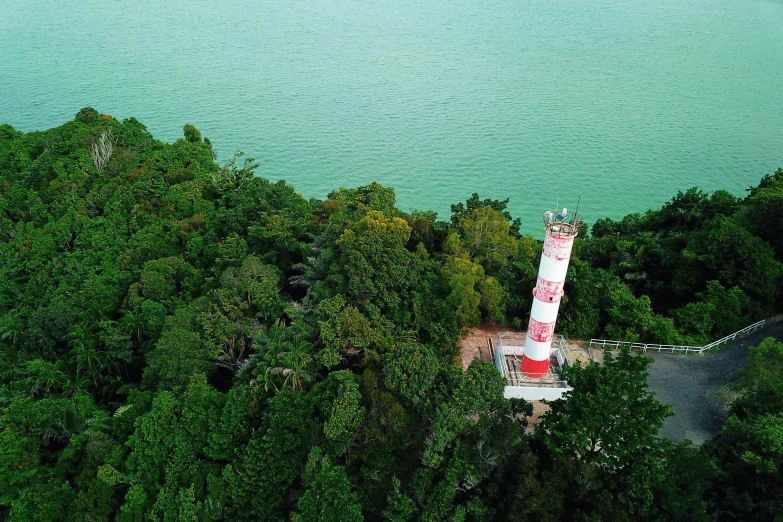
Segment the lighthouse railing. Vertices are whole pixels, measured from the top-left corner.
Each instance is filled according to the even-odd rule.
[[[505,353],[502,340],[502,336],[498,333],[498,340],[497,345],[495,351],[495,358],[494,362],[496,367],[501,374],[504,378],[508,378],[506,367],[505,357]]]
[[[565,365],[571,365],[572,361],[570,351],[568,347],[567,342],[564,336],[560,334],[559,340],[556,346],[558,350],[559,349],[564,361]]]
[[[568,388],[569,386],[567,381],[553,377],[555,376],[547,376],[536,378],[531,377],[521,372],[508,372],[507,378],[510,386],[515,386],[534,385],[538,387],[553,388]]]

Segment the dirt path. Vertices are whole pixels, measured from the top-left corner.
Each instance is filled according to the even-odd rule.
[[[479,358],[487,362],[493,362],[490,354],[488,340],[492,342],[493,349],[497,342],[498,334],[501,330],[500,328],[483,325],[485,326],[472,329],[464,336],[459,340],[460,358],[463,371],[467,369],[471,361],[475,358]]]
[[[650,369],[649,388],[657,394],[658,399],[673,406],[675,416],[666,420],[660,435],[675,441],[689,439],[696,444],[701,444],[719,430],[725,417],[725,408],[716,395],[718,391],[736,378],[738,370],[747,365],[748,347],[758,345],[765,337],[774,337],[780,341],[783,340],[783,322],[765,328],[714,352],[699,356],[694,356],[646,352],[656,360]]]

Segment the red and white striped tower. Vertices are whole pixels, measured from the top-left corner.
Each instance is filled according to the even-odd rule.
[[[549,211],[544,214],[545,229],[546,233],[536,286],[533,292],[534,297],[521,366],[521,372],[531,378],[540,378],[547,374],[552,340],[567,271],[574,240],[578,233],[578,229],[581,222],[576,214],[568,223],[564,221],[568,210],[563,207],[562,211]]]

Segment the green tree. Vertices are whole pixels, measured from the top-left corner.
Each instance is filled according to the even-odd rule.
[[[780,485],[783,480],[783,383],[783,343],[778,343],[772,338],[767,338],[760,345],[750,348],[749,364],[743,371],[733,390],[739,397],[731,404],[730,415],[721,429],[703,448],[705,453],[714,459],[719,471],[714,478],[709,494],[710,509],[715,520],[773,520],[783,511],[783,495]]]
[[[337,257],[327,280],[334,290],[334,294],[341,293],[361,308],[374,307],[387,314],[403,313],[417,279],[416,257],[404,247],[410,236],[411,229],[403,219],[396,217],[390,217],[380,211],[370,210],[357,223],[346,230],[336,242],[337,250]]]
[[[783,169],[779,168],[772,174],[765,175],[761,180],[758,186],[749,189],[749,193],[740,212],[740,220],[748,229],[772,246],[775,251],[777,260],[783,260],[783,242],[779,234],[775,233],[783,224],[781,213],[779,209],[783,207]]]
[[[369,321],[357,308],[349,304],[344,295],[339,294],[331,298],[325,299],[319,303],[316,311],[320,333],[320,338],[323,343],[323,347],[316,356],[319,362],[328,368],[336,366],[345,356],[355,356],[376,343],[378,334]]]
[[[346,452],[350,446],[364,420],[366,410],[361,404],[361,392],[353,374],[345,370],[335,372],[331,372],[322,385],[313,392],[317,397],[322,390],[324,398],[320,400],[319,408],[324,419],[323,426],[323,431],[326,441],[324,448],[328,455],[339,456]]]
[[[506,401],[503,397],[505,380],[493,366],[478,359],[473,359],[465,374],[451,374],[451,381],[448,385],[448,399],[439,405],[439,411],[435,419],[432,433],[422,457],[423,465],[432,468],[437,468],[443,460],[444,452],[453,444],[457,437],[472,425],[471,416],[478,415],[488,415],[495,411],[502,408]]]
[[[672,319],[663,317],[653,312],[650,299],[647,295],[636,298],[626,285],[616,284],[609,291],[607,295],[608,305],[608,323],[605,328],[606,338],[623,340],[632,342],[639,341],[647,342],[656,341],[662,344],[670,344],[676,341],[677,333]]]
[[[314,406],[307,396],[284,390],[271,399],[263,415],[262,426],[255,432],[247,445],[239,450],[236,459],[222,471],[229,495],[227,517],[234,520],[264,520],[280,516],[286,505],[286,493],[299,475],[299,467],[308,454],[313,434],[317,427],[313,420]]]
[[[774,520],[783,511],[783,496],[780,485],[783,480],[783,413],[755,415],[743,420],[735,416],[729,417],[719,433],[706,445],[706,451],[715,459],[720,471],[711,491],[710,500],[713,517],[717,520]]]
[[[473,193],[465,204],[461,203],[453,204],[451,206],[452,217],[451,218],[452,225],[456,225],[460,219],[478,209],[485,208],[489,208],[496,211],[501,212],[506,221],[511,222],[510,231],[518,238],[520,234],[521,219],[512,219],[511,214],[506,210],[509,199],[503,200],[481,199],[477,193]]]
[[[144,382],[149,388],[167,389],[185,385],[191,375],[208,372],[212,367],[209,361],[211,353],[198,333],[179,327],[173,327],[164,333],[149,357],[149,361],[144,373]]]
[[[355,495],[352,491],[344,467],[332,465],[328,457],[324,456],[318,448],[314,448],[309,455],[307,465],[303,475],[304,483],[307,489],[296,505],[299,512],[294,518],[303,522],[340,522],[363,521],[361,507]]]
[[[297,330],[297,326],[285,327],[280,320],[269,328],[268,332],[258,332],[255,337],[256,353],[251,357],[249,372],[256,376],[251,382],[262,384],[267,392],[289,389],[296,391],[302,391],[316,380],[318,375],[315,371],[315,363],[312,344],[304,339],[302,330]]]
[[[564,377],[574,389],[565,393],[563,398],[550,403],[550,411],[544,416],[536,434],[553,454],[579,456],[586,462],[594,462],[610,469],[621,468],[630,464],[640,455],[657,446],[659,442],[657,435],[666,417],[673,415],[670,406],[661,404],[647,388],[648,367],[653,362],[650,358],[632,355],[626,347],[615,358],[609,350],[605,351],[603,364],[591,362],[585,366],[578,364],[565,368]]]
[[[382,357],[384,364],[384,382],[387,387],[401,396],[407,404],[417,410],[426,410],[432,403],[432,394],[436,381],[439,367],[437,359],[431,348],[427,346],[408,342],[398,342]]]
[[[459,218],[456,227],[463,246],[470,256],[471,260],[480,264],[489,272],[494,274],[508,266],[518,249],[518,240],[511,235],[510,225],[503,213],[490,207],[480,207]]]
[[[186,124],[183,129],[184,134],[185,138],[188,142],[195,143],[201,143],[202,139],[200,131],[194,126],[190,124]]]
[[[733,388],[740,395],[732,404],[732,412],[743,419],[753,415],[768,414],[775,414],[783,411],[783,343],[776,342],[774,338],[768,337],[757,346],[749,348],[749,359],[748,366],[740,370],[740,378]]]

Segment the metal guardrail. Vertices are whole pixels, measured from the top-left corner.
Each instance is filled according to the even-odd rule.
[[[706,350],[719,346],[720,344],[724,344],[735,339],[749,334],[755,331],[764,327],[766,323],[766,319],[765,319],[740,330],[730,335],[704,346],[703,349]]]
[[[502,336],[498,333],[498,342],[495,351],[495,356],[494,363],[496,367],[503,377],[507,379],[508,378],[507,373],[505,366],[505,352],[502,341]]]
[[[570,351],[567,345],[567,341],[563,335],[560,335],[559,340],[557,347],[560,351],[563,357],[565,365],[571,365],[572,361]]]
[[[627,341],[608,340],[598,339],[590,339],[590,347],[595,346],[615,348],[628,347],[631,349],[643,349],[647,345],[643,343],[638,343]]]
[[[556,387],[560,388],[564,387],[568,387],[568,383],[564,380],[541,378],[532,378],[521,372],[507,372],[507,378],[511,386],[518,385],[523,382],[527,382],[540,385],[542,387]]]
[[[672,354],[676,351],[682,351],[686,353],[702,353],[705,347],[682,345],[671,345],[649,344],[645,344],[643,351],[652,350],[657,350],[658,352],[665,351],[670,351]]]
[[[765,319],[744,328],[736,332],[704,346],[668,345],[641,343],[637,343],[626,341],[595,339],[590,340],[590,347],[597,346],[615,348],[627,347],[645,352],[649,350],[676,352],[674,351],[681,351],[687,353],[697,353],[701,354],[710,349],[734,340],[739,337],[742,337],[764,327],[766,323]]]

